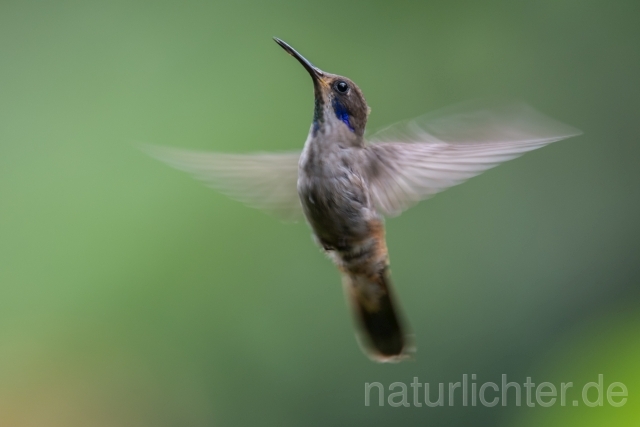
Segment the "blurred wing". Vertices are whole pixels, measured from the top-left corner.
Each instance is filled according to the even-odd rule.
[[[189,173],[197,179],[229,196],[250,206],[270,212],[285,220],[296,220],[301,216],[302,212],[297,190],[299,152],[236,154],[225,154],[209,152],[201,152],[146,145],[142,149],[149,155],[175,168]]]
[[[464,181],[504,162],[556,141],[581,134],[581,131],[547,117],[526,104],[514,102],[508,103],[481,101],[470,101],[427,114],[414,120],[400,123],[385,129],[371,137],[372,144],[366,146],[365,165],[374,201],[379,210],[389,216],[397,215],[419,201]]]

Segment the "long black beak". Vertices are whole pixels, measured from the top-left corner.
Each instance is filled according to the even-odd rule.
[[[309,73],[314,81],[318,81],[320,78],[324,76],[324,72],[322,71],[305,58],[288,44],[282,40],[274,36],[274,41],[280,45],[284,50],[298,60],[304,67]]]

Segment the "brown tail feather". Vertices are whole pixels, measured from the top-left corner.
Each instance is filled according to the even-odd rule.
[[[364,349],[372,359],[383,362],[398,361],[406,357],[408,352],[409,342],[403,326],[403,322],[394,302],[394,297],[386,268],[374,277],[368,277],[351,273],[344,273],[343,280],[347,297],[351,304],[356,322],[360,332],[360,341]]]

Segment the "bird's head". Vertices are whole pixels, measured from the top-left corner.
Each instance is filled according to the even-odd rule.
[[[346,130],[351,133],[359,139],[363,136],[368,116],[370,110],[361,91],[355,83],[345,77],[325,72],[316,67],[288,44],[277,38],[273,39],[288,53],[298,60],[310,74],[314,84],[315,104],[313,127],[314,134],[331,132],[342,133]]]

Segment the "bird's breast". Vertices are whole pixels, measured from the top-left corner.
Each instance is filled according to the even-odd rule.
[[[361,239],[367,235],[367,222],[376,213],[372,210],[366,184],[355,165],[353,155],[349,149],[333,150],[321,150],[305,147],[299,168],[298,191],[305,215],[313,230],[324,246],[336,248],[346,246],[349,242]]]

